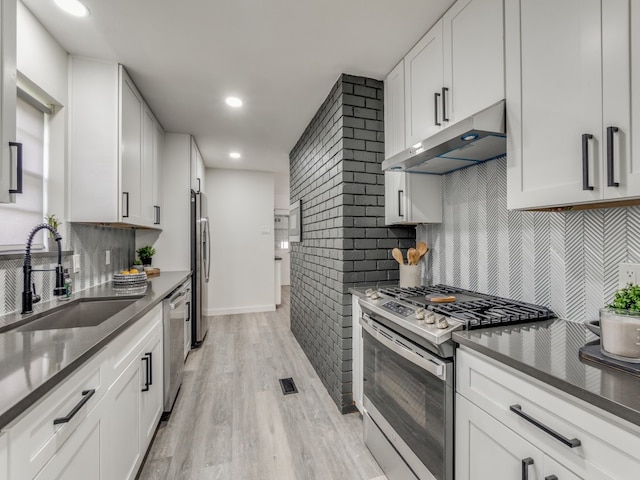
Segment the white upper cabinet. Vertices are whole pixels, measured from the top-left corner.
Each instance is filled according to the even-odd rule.
[[[442,203],[441,176],[401,172],[387,171],[385,175],[385,221],[387,225],[398,224],[442,223]]]
[[[448,125],[464,119],[496,103],[505,98],[504,79],[504,43],[503,0],[459,0],[442,17],[444,74],[444,90],[442,94],[442,103],[443,121]]]
[[[191,189],[197,192],[204,191],[204,177],[205,173],[203,160],[194,137],[191,137],[190,162],[191,182]]]
[[[9,191],[17,189],[16,179],[17,167],[17,160],[16,153],[8,142],[16,142],[16,10],[16,0],[3,0],[0,4],[0,125],[0,203],[9,203],[14,201],[14,195]]]
[[[389,158],[405,149],[405,97],[404,60],[402,60],[389,74],[385,80],[384,85],[385,138],[385,158]]]
[[[392,129],[385,139],[393,142],[386,152],[387,158],[431,136],[440,130],[484,109],[504,98],[504,53],[503,0],[458,0],[404,58],[404,93],[395,85],[400,75],[397,66],[389,75],[385,83],[385,100],[392,110],[385,109],[385,130],[390,124]],[[405,101],[405,140],[402,148],[398,147],[400,136],[395,132],[399,127],[397,116],[396,98],[403,94]],[[392,95],[391,100],[387,99],[388,94]]]
[[[158,180],[155,170],[162,153],[157,149],[164,144],[155,138],[161,128],[140,93],[123,67],[114,63],[72,56],[70,64],[69,147],[69,205],[70,221],[83,222],[118,223],[142,227],[159,228],[158,220],[159,212],[155,204],[154,189],[159,194],[159,188],[153,186]]]
[[[414,47],[404,58],[405,100],[405,148],[423,140],[440,130],[443,124],[441,104],[441,97],[443,85],[443,58],[442,35],[442,21],[439,21]]]
[[[505,6],[506,49],[508,184],[508,208],[537,208],[612,201],[640,196],[640,156],[633,153],[632,144],[634,137],[632,114],[638,117],[639,103],[631,94],[631,88],[640,78],[639,63],[640,47],[634,47],[640,26],[638,7],[629,0],[569,0],[562,2],[547,0],[509,0]]]

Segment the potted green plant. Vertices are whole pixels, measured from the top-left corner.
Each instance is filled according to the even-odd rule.
[[[155,253],[155,249],[151,246],[144,246],[136,250],[136,252],[143,265],[151,266],[152,262],[152,258]]]
[[[640,341],[638,340],[640,331],[640,285],[628,284],[627,286],[616,291],[613,301],[604,308],[600,309],[600,324],[601,350],[604,355],[630,362],[640,363]]]
[[[136,258],[133,262],[132,270],[134,268],[141,272],[144,270],[142,261],[138,258]]]
[[[55,230],[59,232],[59,228],[62,223],[56,216],[55,214],[51,214],[44,217],[44,219],[48,225],[55,229]],[[49,230],[48,243],[48,251],[57,251],[57,248],[53,233]]]

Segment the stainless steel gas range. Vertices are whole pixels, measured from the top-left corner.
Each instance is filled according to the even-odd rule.
[[[554,316],[550,310],[539,306],[478,293],[444,285],[429,287],[403,288],[381,288],[377,290],[367,290],[367,299],[360,299],[363,343],[363,377],[365,442],[384,471],[389,480],[453,480],[453,467],[454,373],[454,346],[451,336],[454,331],[548,319]]]

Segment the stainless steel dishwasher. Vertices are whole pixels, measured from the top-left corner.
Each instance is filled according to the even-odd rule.
[[[189,279],[176,289],[163,301],[164,353],[164,409],[165,415],[171,411],[182,382],[184,366],[184,323],[190,320],[191,286],[191,280]]]

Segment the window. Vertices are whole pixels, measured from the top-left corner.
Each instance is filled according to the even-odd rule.
[[[16,195],[16,202],[12,204],[0,204],[0,251],[23,249],[29,233],[35,225],[43,222],[45,204],[46,172],[45,157],[47,150],[45,114],[19,97],[17,101],[16,124],[16,140],[23,144],[23,194]],[[34,238],[33,249],[42,249],[47,232]]]

